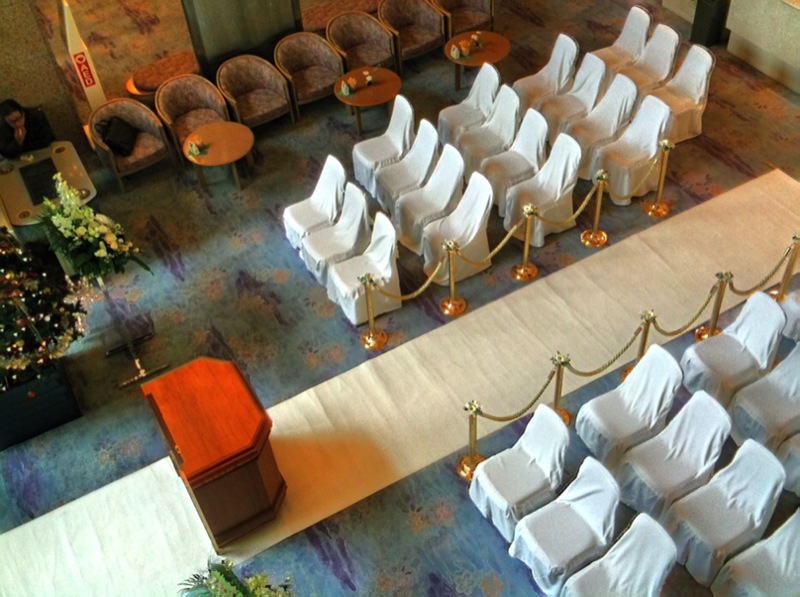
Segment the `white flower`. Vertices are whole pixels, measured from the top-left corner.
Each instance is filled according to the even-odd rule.
[[[85,227],[83,226],[79,226],[74,231],[76,236],[81,237],[85,235],[86,235],[87,231]]]
[[[94,255],[101,258],[107,257],[106,245],[101,240],[98,250],[94,252]]]

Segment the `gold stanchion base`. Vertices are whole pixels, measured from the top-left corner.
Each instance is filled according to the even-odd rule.
[[[770,289],[767,293],[770,297],[779,302],[783,302],[782,301],[785,297],[786,296],[782,297],[780,295],[780,291],[779,287],[771,290]]]
[[[472,480],[473,475],[478,464],[486,458],[480,454],[476,454],[474,459],[471,459],[469,454],[464,454],[459,459],[457,463],[456,470],[457,474],[464,480],[468,482]]]
[[[713,333],[710,333],[708,325],[702,325],[695,329],[694,334],[694,339],[696,343],[705,340],[710,336],[714,336],[718,335],[721,331],[721,329],[717,328],[714,329]]]
[[[650,216],[656,218],[664,217],[670,213],[671,209],[670,205],[666,202],[655,200],[648,200],[641,203],[642,208],[645,213]]]
[[[571,424],[572,418],[569,412],[559,406],[558,408],[555,408],[555,411],[563,421],[565,425],[569,426]]]
[[[386,346],[388,342],[388,335],[384,330],[378,329],[370,330],[363,333],[360,338],[361,347],[370,351],[375,351],[380,350]]]
[[[467,301],[460,297],[455,297],[451,298],[449,297],[442,300],[440,304],[440,311],[447,316],[455,317],[464,313],[467,308]]]
[[[513,266],[511,270],[511,274],[514,279],[519,282],[528,282],[538,278],[539,271],[537,267],[529,262],[524,264],[518,264]]]
[[[625,381],[625,380],[633,370],[635,366],[635,363],[630,365],[623,368],[620,373],[620,380],[621,382]]]
[[[586,230],[581,233],[581,242],[586,246],[592,248],[599,248],[603,246],[607,243],[608,239],[607,233],[601,230]]]

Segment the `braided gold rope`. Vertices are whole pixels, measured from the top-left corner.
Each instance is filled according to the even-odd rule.
[[[482,261],[478,262],[473,261],[463,255],[461,251],[460,247],[456,246],[455,251],[460,258],[468,264],[474,267],[480,267],[490,262],[493,257],[505,246],[519,228],[526,223],[527,218],[524,217],[520,220],[511,228],[503,239]]]
[[[772,270],[761,281],[751,288],[746,290],[740,290],[734,287],[734,284],[732,278],[729,284],[729,289],[735,294],[741,296],[747,296],[760,289],[765,286],[768,282],[778,271],[787,259],[793,249],[793,245],[786,248],[781,258]]]
[[[382,295],[393,300],[407,301],[417,298],[420,294],[426,290],[437,276],[441,268],[447,260],[447,256],[445,256],[440,261],[434,270],[420,288],[410,294],[402,295],[396,295],[392,293],[389,293],[372,283],[372,288]]]
[[[576,375],[584,377],[592,377],[604,371],[620,358],[633,344],[638,336],[642,333],[644,326],[642,323],[638,327],[625,345],[610,359],[600,367],[591,371],[581,371],[572,366],[571,362],[567,361],[564,365],[571,372]]]
[[[675,330],[666,330],[662,328],[659,325],[656,318],[653,319],[652,324],[657,331],[661,334],[668,337],[680,335],[690,328],[697,320],[719,290],[720,281],[713,285],[701,307],[697,310],[692,318],[683,326]]]
[[[556,366],[549,373],[544,383],[532,400],[524,407],[511,415],[505,416],[494,415],[483,412],[482,408],[476,403],[471,403],[472,406],[464,407],[470,412],[490,420],[498,422],[509,422],[517,419],[524,415],[527,411],[535,405],[549,385],[556,373]]]
[[[611,191],[610,185],[606,185],[606,188],[611,198],[619,202],[625,202],[631,200],[649,178],[660,158],[660,155],[656,155],[653,160],[647,174],[643,177],[639,183],[630,194],[624,197],[619,197]]]
[[[572,223],[576,220],[585,209],[595,192],[597,187],[597,183],[595,183],[586,196],[577,210],[573,214],[571,217],[566,220],[560,221],[551,220],[543,217],[536,212],[534,216],[544,223],[550,225],[562,227]]]

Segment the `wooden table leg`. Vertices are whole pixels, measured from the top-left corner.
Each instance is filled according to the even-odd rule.
[[[237,190],[241,192],[242,189],[238,173],[236,162],[235,161],[231,163],[231,165],[233,176]]]
[[[461,75],[463,67],[459,64],[454,64],[455,70],[455,90],[458,91],[461,89]]]
[[[194,164],[194,168],[200,185],[204,190],[208,191],[208,187],[203,172],[202,167],[197,164]]]
[[[362,134],[362,128],[361,115],[360,108],[358,107],[354,107],[355,112],[356,122],[357,133],[360,137]]]

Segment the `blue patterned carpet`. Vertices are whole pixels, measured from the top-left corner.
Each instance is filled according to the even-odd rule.
[[[155,329],[157,336],[142,347],[143,366],[178,365],[202,354],[233,360],[248,377],[266,408],[355,366],[374,355],[360,349],[359,334],[327,298],[284,237],[280,217],[285,206],[309,195],[326,156],[332,152],[350,169],[352,146],[357,140],[354,120],[333,97],[301,108],[301,119],[293,124],[284,118],[256,130],[256,166],[238,193],[225,169],[209,172],[210,193],[203,192],[190,168],[176,173],[168,164],[130,176],[125,194],[118,193],[112,176],[87,155],[87,164],[100,195],[92,205],[119,221],[141,248],[153,273],[132,269],[107,281],[113,299],[92,304],[87,336],[72,347],[65,364],[85,415],[80,419],[0,453],[0,532],[11,529],[163,457],[167,453],[151,413],[136,386],[119,391],[116,383],[136,373],[125,354],[104,358],[104,351],[119,340],[114,323],[134,333]],[[518,594],[533,588],[524,569],[505,555],[499,535],[481,531],[479,514],[471,509],[449,460],[428,468],[254,559],[248,568],[292,571],[303,594],[468,595]],[[795,178],[800,177],[800,98],[727,53],[721,46],[712,48],[717,59],[702,136],[681,144],[671,153],[665,194],[677,214],[778,166]],[[497,3],[496,30],[512,39],[512,54],[498,66],[506,83],[542,67],[558,32],[573,34],[585,52],[608,44],[616,37],[632,0],[550,2],[543,0],[502,0]],[[435,122],[440,108],[461,100],[467,91],[454,92],[452,65],[439,53],[406,63],[402,91],[410,100],[418,116]],[[447,288],[434,287],[377,323],[391,334],[389,349],[447,323],[437,307]],[[508,272],[521,257],[521,243],[513,241],[498,254],[491,269],[458,285],[471,310],[518,289]],[[579,231],[591,227],[590,215],[583,215],[576,229],[549,237],[546,246],[530,255],[545,276],[592,253],[579,242]],[[658,222],[645,216],[635,203],[629,209],[605,205],[600,225],[615,243]],[[414,290],[424,281],[421,259],[401,248],[400,263],[402,291]],[[654,20],[674,25],[687,40],[689,25],[649,0]],[[386,112],[378,108],[363,112],[367,137],[386,128]],[[510,443],[521,424],[486,441],[485,452]],[[495,213],[490,220],[490,246],[494,246],[505,234]],[[589,191],[589,183],[578,184],[576,203]],[[34,239],[40,232],[30,227],[21,234]],[[465,550],[457,564],[451,553],[455,548]],[[142,10],[126,17],[142,23]]]

